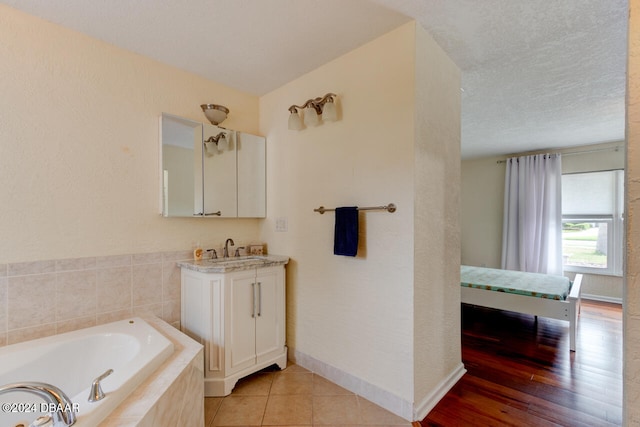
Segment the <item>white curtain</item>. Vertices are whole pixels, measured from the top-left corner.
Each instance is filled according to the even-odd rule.
[[[562,274],[562,235],[561,182],[562,171],[560,154],[542,154],[508,159],[505,179],[502,260],[502,269],[553,274]]]

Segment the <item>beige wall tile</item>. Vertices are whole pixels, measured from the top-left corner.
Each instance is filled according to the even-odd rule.
[[[133,317],[133,312],[131,308],[125,309],[112,312],[102,313],[96,315],[96,324],[103,324],[125,319]]]
[[[3,332],[1,333],[0,334],[0,346],[4,346],[7,345],[7,334]]]
[[[171,324],[175,322],[180,321],[180,317],[181,309],[180,300],[169,300],[162,303],[163,308],[162,309],[162,319],[166,322]]]
[[[56,260],[56,272],[69,271],[86,270],[95,269],[96,263],[96,257],[88,257],[86,258],[78,258],[72,259]]]
[[[31,340],[49,336],[54,335],[56,331],[56,325],[53,323],[26,328],[13,330],[9,330],[7,336],[7,343],[8,345]]]
[[[55,272],[55,261],[51,260],[45,261],[39,261],[19,263],[13,263],[7,265],[7,276],[18,276],[36,274],[52,273]]]
[[[151,304],[139,306],[133,306],[133,316],[154,316],[162,318],[162,312],[163,308],[161,303]]]
[[[0,334],[6,333],[7,327],[8,304],[7,291],[7,283],[8,281],[6,277],[0,277]]]
[[[54,322],[56,311],[55,306],[56,284],[56,278],[55,274],[43,274],[39,275],[33,275],[13,277],[8,277],[8,317],[7,326],[8,330],[30,327]]]
[[[96,325],[96,316],[94,315],[61,321],[56,323],[56,334],[60,334],[94,326]]]
[[[181,268],[174,262],[165,262],[163,265],[163,277],[162,296],[163,300],[178,299],[180,298],[181,288]]]
[[[96,257],[96,268],[106,268],[126,266],[130,266],[132,262],[131,260],[132,256],[130,255],[118,255],[114,256]]]
[[[115,268],[101,269],[97,270],[96,275],[97,309],[97,313],[103,313],[126,309],[130,309],[132,305],[132,286],[131,267],[113,267]]]
[[[0,264],[0,336],[6,335],[0,342],[0,347],[15,339],[24,340],[27,333],[37,336],[47,333],[53,334],[141,315],[158,316],[176,328],[180,328],[180,270],[174,260],[191,258],[191,251],[171,251],[173,252],[65,259],[7,264]],[[58,325],[53,328],[31,328],[47,324]],[[15,332],[10,337],[5,333],[26,329],[19,334]]]
[[[132,264],[135,265],[145,264],[160,263],[163,261],[163,257],[162,253],[146,253],[142,254],[132,254]]]
[[[133,301],[134,307],[137,306],[155,303],[160,303],[162,299],[162,264],[146,264],[133,266],[132,271]]]
[[[90,270],[86,271],[82,271],[58,273],[56,287],[56,320],[59,321],[92,315],[96,314],[96,275],[95,270]]]

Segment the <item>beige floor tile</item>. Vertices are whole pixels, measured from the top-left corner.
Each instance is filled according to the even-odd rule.
[[[312,384],[313,373],[301,372],[286,373],[280,372],[275,374],[271,388],[271,395],[310,395],[312,392],[313,382]]]
[[[205,426],[209,426],[212,422],[223,400],[223,397],[205,397],[204,401],[205,421]]]
[[[355,394],[318,375],[314,374],[313,377],[313,395],[352,395]]]
[[[267,401],[267,396],[235,396],[231,395],[224,398],[213,420],[213,426],[259,426],[261,425]]]
[[[343,396],[313,396],[313,425],[354,424],[360,424],[357,396],[353,395],[345,395]]]
[[[288,395],[273,395],[269,397],[264,417],[263,425],[312,425],[312,415],[313,411],[312,396],[308,395],[298,395],[294,396]]]
[[[374,425],[397,426],[405,425],[403,426],[411,426],[410,422],[359,396],[358,397],[360,420],[362,424]]]
[[[232,392],[233,395],[238,396],[246,396],[250,395],[255,396],[268,396],[271,390],[274,374],[273,372],[260,372],[241,379],[237,382]]]

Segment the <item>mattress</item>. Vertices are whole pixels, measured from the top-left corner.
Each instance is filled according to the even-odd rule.
[[[461,268],[461,285],[466,287],[482,289],[550,299],[557,300],[566,300],[571,288],[571,283],[569,279],[563,276],[496,269],[463,265]]]

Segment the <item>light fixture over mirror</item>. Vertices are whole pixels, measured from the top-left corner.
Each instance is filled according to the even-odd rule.
[[[221,105],[213,104],[202,104],[201,107],[206,117],[213,125],[217,125],[226,119],[229,113],[229,109]]]
[[[294,105],[289,107],[290,116],[288,122],[288,130],[300,130],[307,126],[317,126],[320,122],[320,115],[324,121],[337,121],[337,112],[335,102],[336,94],[328,92],[325,96],[307,100],[302,106]],[[303,111],[304,120],[299,116]]]
[[[228,136],[223,132],[221,132],[215,136],[211,136],[206,140],[204,142],[205,149],[207,156],[211,156],[216,153],[220,153],[228,148]]]

